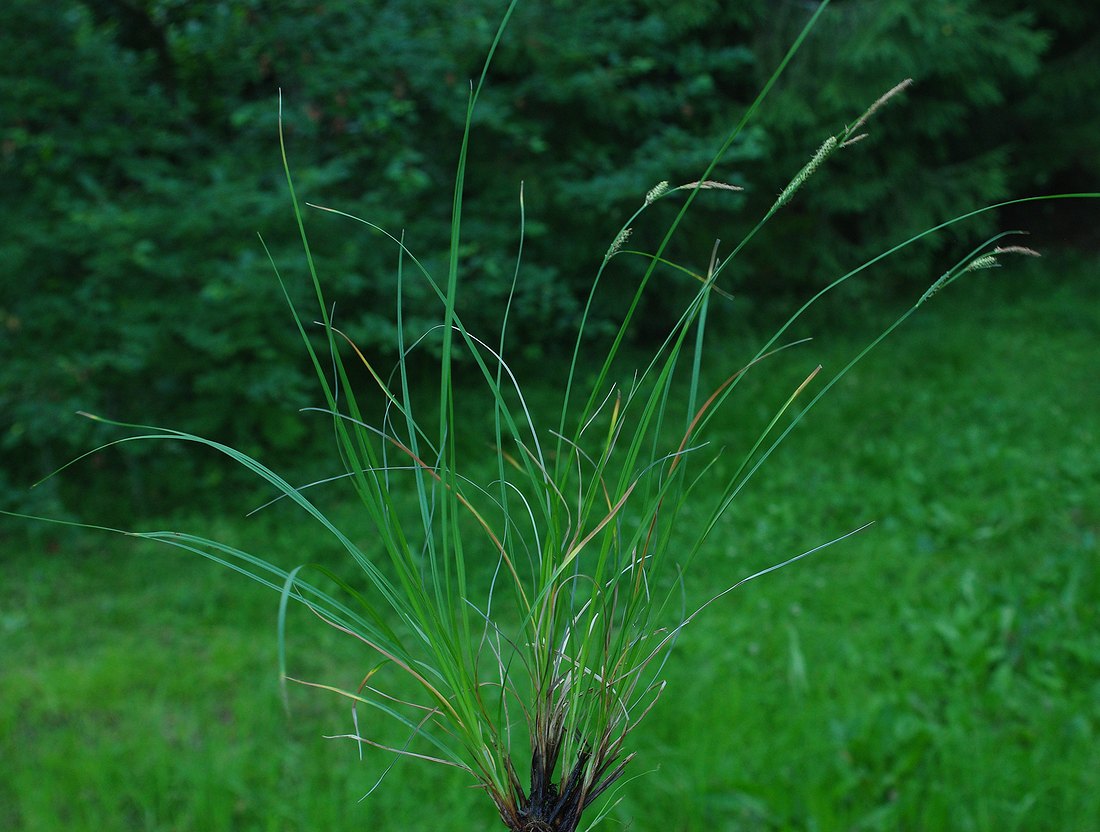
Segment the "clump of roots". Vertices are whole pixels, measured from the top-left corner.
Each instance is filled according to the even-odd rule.
[[[530,792],[525,792],[509,762],[510,795],[496,800],[504,824],[514,832],[575,832],[585,809],[621,776],[633,754],[629,755],[616,766],[622,748],[622,736],[614,738],[608,732],[594,748],[588,743],[583,743],[571,767],[555,783],[554,776],[564,744],[566,728],[564,703],[543,698],[534,716],[531,734],[532,761]]]

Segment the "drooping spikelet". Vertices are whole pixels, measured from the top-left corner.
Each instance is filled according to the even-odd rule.
[[[831,136],[825,140],[811,159],[799,172],[781,193],[771,210],[776,211],[790,201],[794,194],[828,157],[837,149],[847,147],[861,141],[867,137],[867,133],[859,131],[875,113],[894,97],[909,87],[913,82],[911,78],[900,82],[877,99],[852,125],[847,127],[838,135]]]
[[[742,187],[728,183],[714,180],[707,180],[703,181],[695,181],[678,186],[675,190],[709,189],[734,191],[744,191]]]
[[[989,253],[976,257],[960,268],[956,268],[943,274],[924,294],[918,302],[918,305],[924,302],[950,283],[969,272],[1000,267],[998,256],[1005,254],[1018,254],[1031,257],[1042,257],[1038,251],[1024,246],[997,246]]]
[[[658,199],[669,191],[669,183],[667,180],[663,180],[647,192],[645,199],[645,204],[649,205]]]
[[[632,228],[623,228],[618,234],[612,243],[605,255],[605,260],[612,258],[620,249],[629,237],[632,231]]]
[[[1028,247],[1020,246],[999,246],[994,248],[993,254],[1019,254],[1032,257],[1042,257],[1041,253]]]
[[[908,78],[896,85],[881,96],[870,106],[856,122],[845,131],[845,139],[851,141],[850,137],[854,136],[861,127],[882,107],[892,98],[906,89],[913,84],[913,78]]]
[[[820,147],[811,159],[799,172],[782,192],[771,210],[776,210],[786,204],[794,194],[817,169],[821,164],[838,146],[838,140],[836,136],[830,136]]]
[[[968,263],[962,270],[962,273],[979,270],[999,267],[1000,265],[996,257],[991,254],[987,254],[976,258]]]

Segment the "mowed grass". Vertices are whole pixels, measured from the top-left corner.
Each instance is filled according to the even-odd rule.
[[[687,605],[692,608],[744,576],[874,520],[866,532],[718,600],[685,631],[668,666],[666,695],[633,738],[640,755],[606,828],[678,830],[1087,830],[1100,828],[1100,377],[1100,301],[1093,263],[1066,282],[1036,267],[979,276],[945,292],[847,377],[806,419],[742,493],[687,579]],[[282,710],[276,665],[276,595],[185,553],[107,535],[31,534],[5,520],[0,602],[0,829],[132,830],[493,829],[500,823],[486,798],[447,768],[400,762],[380,789],[358,804],[384,765],[379,751],[360,764],[354,744],[321,737],[352,730],[347,703],[326,693],[291,685],[289,719]],[[747,376],[717,433],[735,466],[771,413],[818,362],[835,371],[888,321],[854,319],[820,323],[815,343],[787,351]],[[333,548],[315,529],[280,507],[245,521],[238,513],[170,522],[248,547],[288,564],[332,558]],[[353,687],[374,661],[364,648],[301,613],[290,622],[290,669],[296,676]],[[709,376],[714,386],[760,343],[744,332],[714,330]],[[553,400],[553,391],[528,387],[530,401]]]

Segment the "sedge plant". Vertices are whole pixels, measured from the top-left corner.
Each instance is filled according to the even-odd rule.
[[[678,634],[716,598],[689,605],[683,580],[737,496],[805,415],[857,362],[934,295],[967,273],[997,266],[1004,256],[1037,254],[997,234],[959,259],[883,333],[828,379],[819,365],[797,384],[734,465],[715,465],[721,454],[709,438],[714,418],[748,373],[760,372],[772,355],[802,343],[785,339],[792,325],[825,294],[922,238],[999,205],[973,210],[906,240],[835,280],[811,298],[742,366],[730,367],[720,385],[705,386],[706,324],[736,257],[836,153],[854,152],[873,116],[911,83],[897,84],[851,123],[829,136],[746,235],[726,254],[716,245],[702,274],[670,261],[665,253],[699,191],[736,188],[711,177],[828,4],[822,2],[773,75],[694,183],[656,185],[614,236],[596,271],[562,384],[562,407],[548,422],[527,401],[509,359],[507,311],[497,333],[475,333],[464,325],[459,309],[464,179],[472,116],[514,1],[498,29],[479,81],[472,86],[458,158],[446,274],[431,273],[399,236],[347,212],[300,202],[280,128],[282,162],[316,304],[317,327],[295,306],[277,264],[273,264],[316,374],[342,468],[329,482],[349,487],[374,530],[368,542],[354,540],[313,500],[311,486],[295,486],[256,459],[214,440],[177,430],[140,427],[115,442],[174,441],[205,445],[249,469],[340,547],[354,565],[354,578],[321,565],[285,568],[266,558],[200,535],[174,531],[125,532],[202,555],[279,593],[280,672],[287,679],[284,639],[288,606],[296,603],[361,644],[365,658],[357,685],[302,682],[340,694],[352,703],[352,731],[342,734],[367,752],[461,769],[492,801],[505,825],[516,832],[574,832],[584,819],[596,824],[615,801],[595,801],[622,784],[632,758],[631,738],[666,686],[661,671]],[[392,244],[395,260],[397,365],[382,373],[335,325],[304,227],[306,207],[335,215]],[[659,345],[625,382],[615,381],[641,301],[666,265],[695,289]],[[473,367],[491,412],[494,476],[480,482],[458,437],[456,367]],[[640,265],[634,288],[611,338],[590,331],[591,310],[612,259]],[[429,286],[438,302],[438,324],[410,343],[405,337],[403,289],[413,279]],[[633,226],[654,204],[678,199],[676,215],[651,251],[626,247]],[[427,406],[410,370],[410,356],[431,342],[439,359],[438,393]],[[724,593],[858,532],[862,527],[730,584]],[[382,719],[397,725],[407,739],[394,744],[371,729]],[[704,522],[679,523],[683,507],[708,505]],[[495,563],[488,586],[476,567],[487,550]],[[514,281],[522,280],[523,199],[520,190],[520,239]],[[354,379],[368,379],[368,388],[356,392]],[[413,511],[397,496],[412,494]]]

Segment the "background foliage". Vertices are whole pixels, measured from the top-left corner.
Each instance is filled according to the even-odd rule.
[[[306,199],[345,209],[400,234],[430,268],[444,257],[454,162],[468,90],[501,11],[500,2],[313,0],[186,3],[173,0],[14,0],[0,9],[0,156],[5,233],[0,240],[0,503],[79,508],[57,483],[26,496],[25,485],[95,443],[97,426],[71,416],[78,409],[149,423],[179,424],[273,460],[309,457],[297,408],[311,403],[312,383],[256,232],[261,232],[297,291],[305,287],[276,152],[277,89],[282,88],[293,168]],[[756,123],[729,152],[720,176],[747,188],[744,196],[708,191],[698,202],[700,236],[683,235],[674,255],[701,269],[714,235],[737,239],[826,136],[904,76],[917,80],[905,103],[877,119],[872,137],[816,179],[745,256],[727,288],[755,301],[805,292],[895,240],[960,211],[1011,195],[1069,187],[1100,173],[1091,138],[1100,127],[1093,102],[1100,86],[1099,9],[1011,0],[838,0]],[[525,263],[511,318],[529,359],[554,355],[614,227],[657,180],[693,180],[808,14],[802,3],[617,0],[599,3],[542,2],[523,6],[510,29],[475,126],[465,238],[462,313],[474,330],[497,320],[510,283],[519,233],[520,182],[527,213]],[[358,226],[314,213],[309,229],[341,326],[361,345],[384,358],[394,345],[393,247]],[[94,463],[123,469],[126,493],[109,495],[143,511],[145,502],[187,496],[223,482],[208,465],[138,448]],[[928,246],[864,293],[864,303],[941,269],[940,251]],[[411,286],[410,308],[422,311],[406,323],[413,338],[435,321],[426,287]],[[661,331],[661,307],[646,310],[649,331]]]

